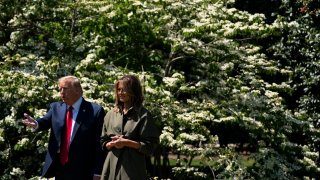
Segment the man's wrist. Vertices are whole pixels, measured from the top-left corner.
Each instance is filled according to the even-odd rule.
[[[36,121],[34,121],[36,125],[34,125],[36,126],[32,128],[32,132],[36,132],[38,130],[39,126],[38,122]]]

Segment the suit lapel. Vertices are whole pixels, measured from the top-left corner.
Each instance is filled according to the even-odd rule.
[[[60,107],[57,112],[57,117],[56,119],[57,123],[54,123],[53,130],[55,132],[56,138],[60,140],[62,135],[64,131],[65,121],[66,112],[66,108],[67,108],[65,103],[61,103]]]
[[[72,142],[82,122],[85,119],[86,115],[86,101],[83,99],[82,103],[81,103],[77,117],[75,121],[74,128],[73,126],[73,131],[71,139],[71,140],[70,144]]]

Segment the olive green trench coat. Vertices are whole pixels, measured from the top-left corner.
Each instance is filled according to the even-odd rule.
[[[106,180],[143,180],[147,179],[146,164],[145,156],[152,155],[153,151],[159,142],[159,137],[160,133],[150,113],[146,108],[143,107],[139,109],[135,109],[131,108],[125,115],[112,109],[107,113],[104,119],[104,123],[101,138],[101,146],[105,151],[107,155],[104,163],[103,170],[101,175],[101,179]],[[113,148],[110,150],[106,150],[105,144],[111,141],[110,137],[116,135],[122,135],[129,139],[139,142],[141,144],[141,148],[139,150],[126,147],[121,149]]]

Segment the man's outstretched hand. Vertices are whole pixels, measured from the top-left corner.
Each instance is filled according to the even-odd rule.
[[[37,123],[36,122],[32,117],[25,113],[24,114],[25,119],[22,120],[22,121],[25,125],[30,127],[35,128],[37,127]]]

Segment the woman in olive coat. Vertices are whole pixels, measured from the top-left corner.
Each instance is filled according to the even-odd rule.
[[[119,79],[115,84],[115,107],[106,114],[102,131],[101,140],[101,145],[107,154],[104,164],[101,176],[101,180],[143,180],[147,179],[145,155],[152,155],[153,151],[159,142],[159,137],[160,133],[150,113],[143,105],[143,100],[144,100],[140,81],[135,75],[126,75]]]

